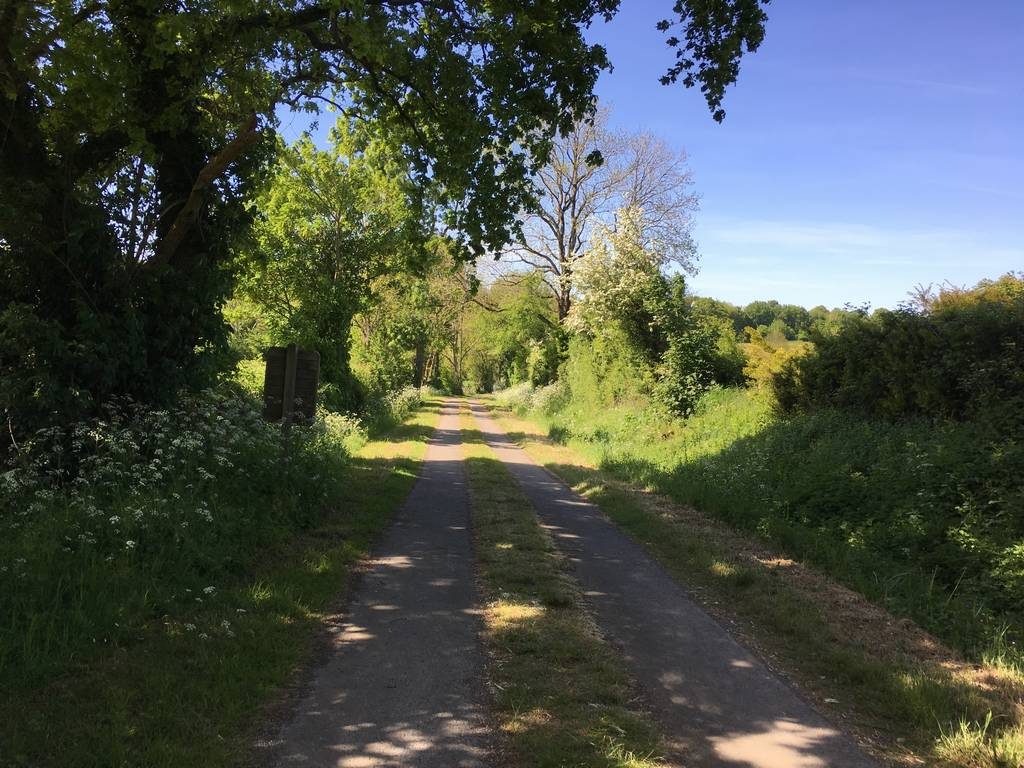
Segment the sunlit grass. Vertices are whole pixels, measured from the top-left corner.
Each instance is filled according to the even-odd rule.
[[[1024,726],[1020,725],[992,734],[992,717],[990,712],[981,723],[961,720],[947,729],[943,728],[936,746],[936,755],[941,759],[954,765],[977,765],[986,768],[1002,768],[1007,765],[1016,768],[1024,764]]]

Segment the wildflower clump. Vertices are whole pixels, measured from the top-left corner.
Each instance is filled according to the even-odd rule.
[[[258,402],[236,393],[210,391],[184,397],[173,408],[157,409],[124,400],[108,404],[99,418],[38,431],[13,449],[0,466],[0,616],[0,677],[38,674],[73,657],[84,648],[118,642],[145,621],[166,614],[175,604],[214,598],[217,580],[241,569],[258,549],[314,523],[337,495],[349,433],[322,420],[284,430],[261,419]]]

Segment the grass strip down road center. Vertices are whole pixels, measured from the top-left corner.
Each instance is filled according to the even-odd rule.
[[[658,734],[637,705],[626,672],[616,652],[601,638],[583,606],[581,593],[515,480],[485,444],[472,416],[464,413],[462,421],[475,544],[485,599],[485,640],[489,658],[488,671],[501,731],[512,753],[510,765],[546,768],[581,765],[597,768],[653,768],[658,765]]]

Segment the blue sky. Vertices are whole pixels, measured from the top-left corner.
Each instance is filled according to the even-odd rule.
[[[606,46],[616,69],[602,77],[597,92],[613,109],[613,122],[624,128],[647,128],[687,151],[702,201],[695,232],[701,251],[700,274],[691,282],[694,291],[739,303],[765,297],[812,306],[870,302],[873,306],[895,306],[916,283],[970,283],[1024,267],[1024,0],[980,0],[974,3],[946,0],[776,0],[770,6],[766,40],[757,53],[743,59],[739,83],[727,92],[725,123],[712,121],[699,91],[662,86],[656,81],[673,56],[654,26],[672,4],[667,0],[623,0],[621,12],[611,23],[594,25],[589,38]]]
[[[601,75],[597,94],[612,110],[612,123],[623,128],[650,130],[688,152],[701,204],[695,231],[701,253],[700,272],[690,285],[696,292],[741,304],[764,297],[802,304],[896,306],[916,284],[951,282],[960,285],[1024,268],[1024,0],[773,0],[766,39],[757,54],[743,58],[739,83],[727,92],[725,123],[714,123],[699,91],[659,85],[658,79],[673,58],[655,24],[670,11],[672,0],[623,0],[620,12],[611,23],[596,23],[587,34],[608,49],[615,71]],[[282,130],[290,139],[305,127],[307,116],[283,116]]]

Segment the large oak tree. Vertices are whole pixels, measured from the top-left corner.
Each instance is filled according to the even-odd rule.
[[[608,112],[602,108],[593,118],[578,123],[572,130],[556,138],[547,162],[535,173],[539,194],[535,205],[523,212],[516,240],[505,249],[506,258],[538,270],[557,304],[559,321],[564,321],[571,308],[575,291],[574,267],[590,246],[595,228],[613,227],[619,211],[632,208],[637,216],[646,249],[661,256],[661,267],[672,263],[686,272],[692,271],[697,252],[691,235],[692,215],[698,206],[684,152],[673,149],[651,133],[614,131],[608,127]]]

